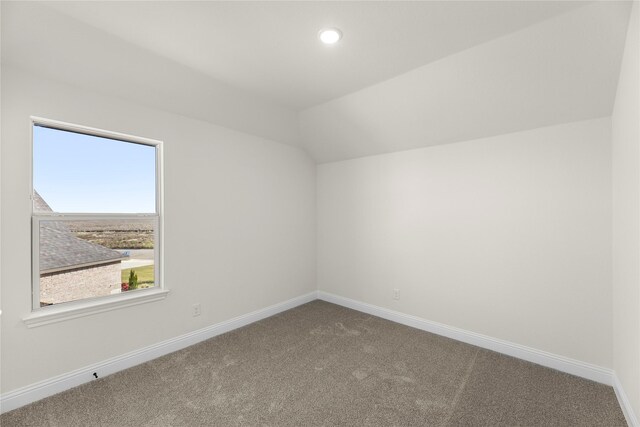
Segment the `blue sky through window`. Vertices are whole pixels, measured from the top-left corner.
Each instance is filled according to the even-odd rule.
[[[155,213],[156,179],[156,148],[151,146],[86,135],[38,126],[33,127],[33,158],[34,188],[51,207],[55,212],[76,213]]]

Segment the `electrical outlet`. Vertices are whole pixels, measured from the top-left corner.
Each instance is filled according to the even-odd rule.
[[[192,313],[193,317],[200,316],[201,312],[201,306],[199,303],[192,305]]]
[[[400,290],[398,288],[394,288],[393,291],[393,299],[395,300],[399,300],[400,298]]]

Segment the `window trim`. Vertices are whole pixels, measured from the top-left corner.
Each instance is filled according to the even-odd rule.
[[[153,288],[138,290],[117,295],[113,295],[58,304],[53,306],[43,307],[43,310],[33,311],[28,315],[22,318],[28,328],[36,327],[91,315],[104,312],[146,303],[151,302],[164,300],[170,291],[166,289]]]
[[[164,299],[168,293],[164,281],[164,246],[163,183],[163,141],[110,131],[34,116],[30,116],[30,149],[31,159],[30,189],[32,233],[31,262],[32,266],[31,283],[31,312],[22,320],[30,327],[51,323],[133,305]],[[77,213],[35,212],[33,203],[34,197],[33,132],[35,125],[54,129],[138,144],[154,146],[156,155],[155,163],[156,171],[156,212],[136,214],[110,213]],[[52,220],[66,221],[71,220],[130,219],[146,219],[155,219],[156,223],[154,234],[155,287],[147,289],[140,289],[130,292],[66,302],[40,308],[39,286],[40,282],[39,259],[39,221]]]

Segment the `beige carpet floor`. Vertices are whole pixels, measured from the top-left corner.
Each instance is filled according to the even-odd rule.
[[[315,301],[278,315],[116,374],[103,378],[2,415],[0,421],[2,426],[207,426],[263,425],[278,426],[518,426],[622,426],[626,425],[612,388],[596,383],[321,301]]]

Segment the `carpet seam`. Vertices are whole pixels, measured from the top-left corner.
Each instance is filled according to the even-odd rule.
[[[476,351],[473,356],[467,368],[464,376],[461,383],[458,388],[452,400],[451,406],[446,417],[441,425],[444,426],[448,425],[450,420],[453,415],[458,404],[461,396],[469,380],[475,366],[475,362],[480,351],[480,349],[476,349]]]

